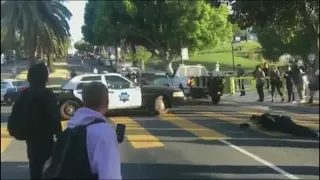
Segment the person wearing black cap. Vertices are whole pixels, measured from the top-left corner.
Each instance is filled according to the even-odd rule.
[[[44,63],[40,63],[29,68],[27,78],[30,85],[27,89],[23,91],[12,108],[12,112],[8,121],[8,132],[17,139],[26,141],[27,149],[27,156],[29,160],[29,171],[31,179],[41,179],[44,164],[49,158],[51,156],[54,142],[54,136],[62,132],[60,113],[55,95],[50,89],[46,88],[46,84],[48,80],[48,72]],[[19,134],[19,138],[17,138],[17,134]]]

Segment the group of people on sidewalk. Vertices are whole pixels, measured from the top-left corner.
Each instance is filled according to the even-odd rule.
[[[67,123],[67,129],[63,131],[61,125],[61,118],[55,95],[50,89],[46,88],[46,84],[48,80],[48,71],[44,63],[40,63],[29,68],[27,78],[30,85],[26,90],[24,90],[13,106],[11,115],[8,120],[8,130],[9,134],[18,140],[25,141],[27,148],[27,155],[29,162],[30,179],[65,179],[69,178],[88,179],[122,179],[120,155],[116,132],[110,124],[106,122],[105,114],[108,110],[109,101],[108,94],[108,88],[104,85],[98,82],[94,82],[85,87],[82,94],[83,103],[84,107],[78,109],[75,114]],[[43,168],[50,158],[49,168]],[[58,141],[61,145],[56,145]]]
[[[284,84],[287,92],[287,101],[294,103],[296,102],[296,96],[295,91],[297,91],[301,103],[306,102],[307,88],[309,89],[309,94],[310,98],[308,103],[313,103],[315,92],[319,90],[319,69],[312,68],[312,66],[304,66],[297,61],[289,63],[287,70],[283,73],[281,73],[277,66],[270,66],[266,63],[262,65],[257,65],[255,70],[252,75],[256,82],[256,87],[257,93],[259,97],[258,102],[265,102],[265,95],[264,91],[265,87],[271,94],[272,98],[272,102],[275,102],[275,92],[276,90],[281,98],[281,102],[285,102],[284,93],[281,89]],[[239,78],[238,82],[241,93],[240,96],[245,96],[244,80]],[[241,77],[244,76],[245,72],[239,63],[237,66],[237,77]]]

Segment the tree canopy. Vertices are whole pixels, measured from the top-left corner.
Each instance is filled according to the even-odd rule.
[[[82,53],[93,52],[94,50],[94,46],[88,43],[89,42],[82,41],[78,41],[74,43],[74,48],[78,51]]]
[[[23,49],[27,52],[30,59],[31,64],[35,63],[35,52],[44,53],[48,55],[48,65],[50,66],[53,53],[54,55],[62,55],[67,53],[70,43],[70,38],[69,25],[68,21],[72,15],[70,11],[65,6],[62,1],[55,1],[51,0],[49,1],[1,1],[1,30],[7,32],[5,37],[10,41],[15,42],[17,32],[22,36],[24,41],[23,45],[24,45]]]
[[[171,62],[180,56],[181,47],[187,47],[191,52],[204,48],[213,47],[225,42],[230,42],[232,38],[232,25],[228,21],[229,10],[224,4],[218,8],[212,8],[205,0],[193,1],[178,1],[160,0],[150,1],[124,0],[122,1],[89,1],[86,6],[85,18],[85,24],[82,29],[85,40],[96,45],[100,44],[107,45],[113,45],[117,46],[124,40],[135,45],[139,45],[144,47],[155,56],[158,56],[163,62],[167,64],[168,70],[172,72]]]
[[[267,55],[274,53],[292,53],[304,56],[312,52],[316,55],[316,67],[319,67],[319,1],[299,0],[301,1],[268,1],[270,0],[253,1],[237,0],[232,3],[232,7],[233,11],[232,20],[238,24],[241,28],[256,27],[256,32],[258,35],[259,40],[266,51],[270,51]]]

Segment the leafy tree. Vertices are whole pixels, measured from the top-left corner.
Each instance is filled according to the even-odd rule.
[[[161,0],[150,1],[124,0],[122,1],[100,1],[93,7],[96,14],[94,24],[91,28],[95,36],[104,41],[103,44],[114,45],[118,45],[124,39],[133,44],[142,46],[155,56],[158,56],[167,66],[167,71],[172,72],[172,62],[180,56],[181,47],[188,47],[190,52],[203,48],[212,47],[224,42],[231,41],[232,37],[232,25],[228,21],[229,10],[224,4],[218,8],[211,8],[210,5],[203,0],[195,1],[177,1]]]
[[[16,32],[21,33],[24,41],[24,45],[23,49],[29,56],[31,65],[35,63],[35,52],[37,51],[48,55],[48,64],[50,69],[52,64],[53,56],[58,55],[67,51],[70,44],[70,37],[68,20],[70,20],[72,14],[65,6],[62,1],[48,0],[50,1],[1,1],[1,28],[8,32],[5,37],[14,41]]]
[[[93,52],[94,50],[94,46],[88,43],[89,42],[82,41],[78,41],[74,44],[74,48],[80,52],[82,53]]]
[[[150,59],[152,55],[150,52],[148,52],[146,48],[142,46],[139,46],[135,47],[136,51],[133,55],[132,59],[134,59],[138,61],[139,63],[140,61],[141,69],[143,72],[145,69],[145,61]]]
[[[242,30],[237,24],[233,24],[232,29],[233,33],[235,36],[242,37],[246,36],[246,30]]]
[[[242,28],[250,27],[254,26],[260,28],[261,31],[260,36],[268,34],[265,38],[273,38],[274,45],[279,51],[284,46],[288,49],[298,49],[294,44],[302,41],[306,43],[305,39],[309,42],[311,46],[303,47],[304,51],[302,55],[312,52],[316,55],[316,67],[319,68],[319,1],[310,1],[306,0],[294,1],[268,1],[270,0],[253,1],[237,0],[232,3],[233,13],[233,21],[237,23]],[[269,34],[266,29],[271,29],[273,29]],[[281,42],[279,44],[275,41]],[[282,52],[286,53],[287,51]]]

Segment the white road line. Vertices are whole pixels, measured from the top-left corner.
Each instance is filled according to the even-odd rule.
[[[225,140],[220,139],[219,141],[226,145],[227,145],[232,148],[248,156],[264,165],[269,167],[277,172],[290,179],[299,179],[298,177],[290,173],[289,173],[282,169],[267,161],[247,151],[246,150],[239,147]]]

